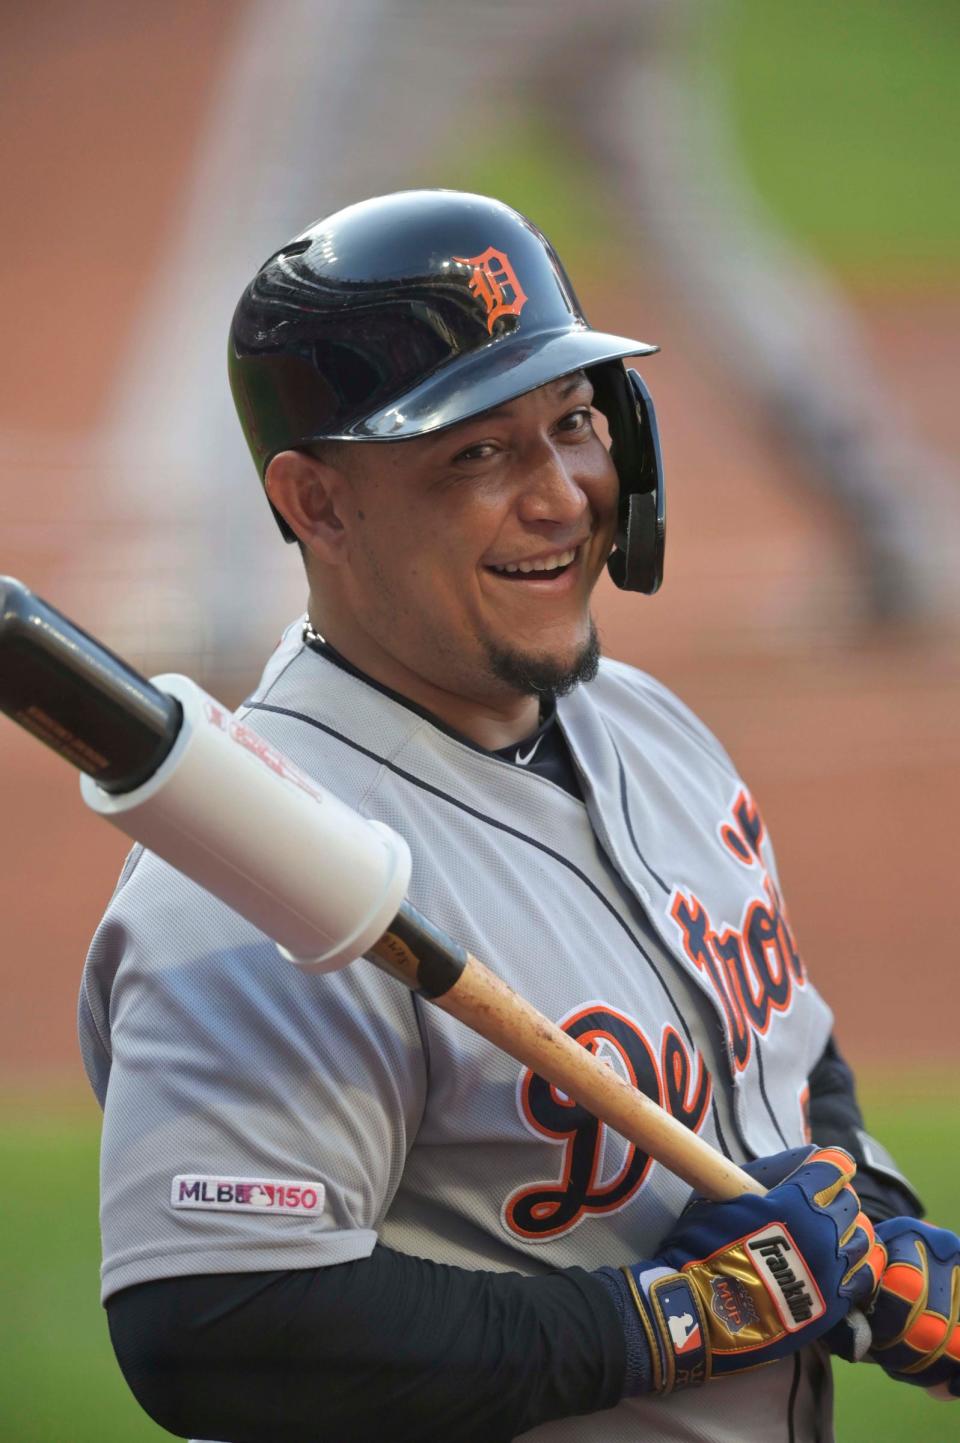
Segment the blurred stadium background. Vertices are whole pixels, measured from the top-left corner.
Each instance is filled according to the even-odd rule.
[[[0,106],[7,262],[0,272],[5,341],[0,359],[0,570],[18,576],[149,672],[183,669],[235,703],[282,625],[303,606],[297,558],[279,544],[231,413],[222,355],[232,304],[257,264],[291,233],[353,198],[421,183],[487,190],[527,211],[559,245],[593,321],[662,344],[644,371],[657,402],[670,480],[667,586],[655,602],[603,592],[598,609],[607,650],[659,674],[715,727],[750,780],[774,834],[796,931],[860,1077],[869,1120],[915,1178],[934,1218],[957,1227],[958,1000],[954,935],[960,700],[960,408],[955,400],[960,314],[960,191],[956,176],[960,10],[940,0],[594,0],[589,9],[554,0],[118,0],[40,0],[0,8]],[[10,724],[0,723],[2,1025],[0,1143],[7,1209],[0,1264],[8,1299],[0,1326],[0,1436],[8,1443],[98,1443],[166,1437],[140,1414],[115,1371],[97,1298],[96,1119],[74,1046],[74,1000],[86,943],[118,873],[124,844],[81,808],[73,774]],[[869,1369],[838,1370],[840,1440],[960,1437],[960,1422]]]

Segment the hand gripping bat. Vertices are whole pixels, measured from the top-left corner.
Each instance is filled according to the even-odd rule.
[[[184,676],[168,675],[149,681],[17,581],[0,577],[0,709],[80,770],[82,798],[93,810],[229,905],[276,942],[285,957],[308,972],[330,972],[363,956],[547,1080],[709,1199],[722,1200],[764,1188],[569,1036],[404,899],[412,865],[406,842],[386,825],[360,817]]]

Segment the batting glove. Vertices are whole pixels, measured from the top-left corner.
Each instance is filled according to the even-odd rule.
[[[960,1238],[955,1234],[914,1219],[898,1218],[879,1224],[876,1232],[887,1250],[888,1261],[880,1279],[870,1319],[873,1336],[870,1358],[881,1365],[892,1378],[926,1388],[935,1396],[945,1400],[960,1400]]]
[[[648,1390],[665,1393],[776,1361],[806,1345],[872,1297],[885,1256],[850,1184],[857,1168],[853,1160],[842,1150],[806,1147],[761,1160],[745,1169],[771,1189],[764,1198],[748,1194],[721,1204],[698,1199],[687,1209],[655,1258],[623,1269],[649,1351],[650,1368],[639,1369]]]

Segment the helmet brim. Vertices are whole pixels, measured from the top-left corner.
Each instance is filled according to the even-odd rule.
[[[576,327],[552,334],[525,337],[519,334],[492,340],[489,345],[461,357],[378,411],[371,414],[331,439],[366,441],[399,441],[437,431],[471,418],[577,370],[628,357],[653,354],[660,348],[646,342]]]

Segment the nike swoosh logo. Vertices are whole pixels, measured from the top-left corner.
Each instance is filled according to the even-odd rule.
[[[540,744],[542,737],[538,737],[529,751],[526,756],[521,755],[519,748],[515,756],[515,763],[520,766],[526,766],[533,758]]]

